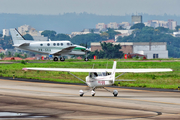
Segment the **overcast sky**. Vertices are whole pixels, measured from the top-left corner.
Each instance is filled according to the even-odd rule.
[[[80,13],[84,12],[91,13],[99,15],[123,15],[127,14],[146,13],[152,15],[164,15],[165,13],[169,15],[180,15],[180,0],[0,0],[0,13],[9,13],[30,14],[41,14],[54,15],[72,12]]]

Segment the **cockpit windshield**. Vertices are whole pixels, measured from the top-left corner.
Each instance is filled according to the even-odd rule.
[[[90,78],[92,78],[100,76],[105,76],[110,75],[106,72],[94,72],[89,74]]]

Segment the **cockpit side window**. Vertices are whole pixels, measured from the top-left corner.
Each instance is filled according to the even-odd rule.
[[[107,73],[106,72],[102,72],[103,77],[104,76],[107,76]]]
[[[94,76],[95,77],[99,76],[98,75],[95,71]]]
[[[100,72],[96,73],[99,75],[97,76],[102,76],[102,73]]]

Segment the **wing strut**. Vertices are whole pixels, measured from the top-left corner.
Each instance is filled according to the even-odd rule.
[[[70,74],[81,81],[87,84],[85,81],[80,78],[69,72],[68,73]]]
[[[123,75],[127,72],[125,72],[116,77],[114,78],[118,78],[118,77]]]

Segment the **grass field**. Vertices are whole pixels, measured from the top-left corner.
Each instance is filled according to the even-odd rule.
[[[69,74],[69,73],[65,72],[61,72],[39,71],[22,71],[22,68],[29,67],[38,67],[59,68],[92,68],[93,64],[95,68],[112,68],[113,62],[115,60],[109,60],[105,59],[103,60],[95,60],[97,61],[92,60],[88,62],[84,62],[83,60],[74,61],[76,60],[68,60],[64,62],[43,61],[31,61],[35,63],[25,63],[21,61],[18,62],[20,63],[8,64],[0,64],[0,76],[7,77],[13,77],[13,75],[18,78],[22,78],[35,79],[53,81],[59,82],[74,83],[83,83]],[[144,60],[146,61],[138,60],[130,61],[121,60],[117,59],[117,68],[170,68],[174,70],[173,72],[151,73],[127,73],[123,75],[116,79],[128,79],[135,80],[137,81],[125,82],[120,82],[120,86],[137,87],[160,88],[167,89],[178,89],[178,86],[180,86],[180,63],[177,59],[159,60]],[[86,79],[84,78],[89,74],[87,73],[73,73],[82,79]],[[116,73],[116,77],[117,76],[122,73]],[[118,85],[118,82],[116,82],[115,85]]]

